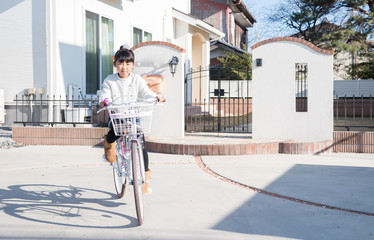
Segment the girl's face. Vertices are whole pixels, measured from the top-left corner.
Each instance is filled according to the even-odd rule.
[[[125,78],[129,77],[130,74],[134,66],[134,63],[132,62],[125,62],[125,61],[121,63],[117,61],[113,63],[114,67],[116,68],[118,73],[120,77],[121,78]]]

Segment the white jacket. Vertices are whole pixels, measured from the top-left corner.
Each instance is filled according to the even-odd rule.
[[[146,81],[138,74],[130,73],[129,78],[120,78],[118,74],[116,73],[107,76],[103,83],[103,87],[99,97],[100,102],[107,98],[111,102],[121,103],[126,102],[133,102],[139,99],[146,99],[156,97],[156,93],[149,89],[150,88],[146,85]]]

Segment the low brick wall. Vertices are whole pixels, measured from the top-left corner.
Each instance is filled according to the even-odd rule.
[[[333,151],[336,152],[343,152],[364,153],[374,153],[374,132],[368,132],[348,131],[335,131],[334,134],[334,138]]]
[[[101,138],[107,133],[108,129],[106,128],[93,128],[91,127],[87,128],[49,127],[12,127],[12,138],[16,141],[23,144],[28,145],[84,145],[93,146],[102,144],[103,139]]]
[[[244,144],[199,144],[197,143],[193,144],[161,143],[149,141],[148,148],[150,152],[154,152],[174,154],[197,155],[239,155],[262,154],[275,154],[279,153],[290,154],[313,154],[327,152],[341,152],[364,153],[374,153],[374,132],[356,132],[336,131],[334,134],[334,141],[315,142],[309,143],[281,142],[252,143]],[[12,128],[12,136],[15,141],[28,145],[81,145],[94,146],[103,144],[103,136],[107,133],[108,129],[104,128],[91,127],[87,128],[57,127],[18,127],[16,126]]]
[[[280,143],[279,146],[279,153],[290,154],[312,154],[325,153],[329,153],[333,151],[332,147],[333,143],[333,141],[324,141],[322,142],[308,142],[302,143],[288,142]]]

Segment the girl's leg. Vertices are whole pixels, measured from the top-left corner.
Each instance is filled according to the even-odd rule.
[[[110,129],[108,133],[105,137],[104,142],[104,151],[105,157],[108,162],[113,163],[116,161],[116,149],[115,151],[116,142],[115,142],[119,137],[120,136],[116,136],[112,127],[110,125]]]
[[[143,157],[145,170],[146,172],[149,171],[149,160],[147,148],[146,143],[144,136],[144,135],[142,136],[143,140]]]
[[[106,140],[108,143],[112,143],[116,141],[119,137],[120,136],[116,136],[113,129],[111,125],[110,124],[110,129],[107,134],[106,136]]]
[[[143,156],[145,172],[145,182],[142,187],[143,194],[148,194],[152,192],[150,188],[148,188],[150,177],[151,171],[148,166],[149,165],[149,161],[147,148],[145,139],[143,134],[142,139],[143,137]]]

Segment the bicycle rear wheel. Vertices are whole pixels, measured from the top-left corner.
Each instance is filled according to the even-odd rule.
[[[113,169],[114,184],[115,186],[116,192],[118,197],[121,198],[124,196],[125,192],[127,179],[126,180],[126,175],[124,169],[121,152],[122,150],[122,145],[120,141],[117,141],[116,148],[116,162],[112,163]]]
[[[132,166],[134,194],[135,199],[135,203],[138,221],[140,226],[141,224],[142,226],[144,219],[144,205],[142,188],[143,178],[142,180],[141,168],[140,164],[144,164],[142,163],[143,159],[142,160],[140,156],[139,151],[141,151],[141,144],[139,147],[137,141],[132,142]]]

